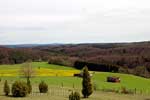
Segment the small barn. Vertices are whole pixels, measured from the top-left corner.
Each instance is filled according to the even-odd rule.
[[[120,81],[120,77],[118,77],[112,76],[114,77],[110,76],[108,77],[107,78],[107,82],[118,83],[120,83],[121,79]]]

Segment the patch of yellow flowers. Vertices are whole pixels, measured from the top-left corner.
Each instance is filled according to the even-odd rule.
[[[43,68],[39,68],[41,69],[36,69],[37,74],[35,75],[40,76],[73,76],[74,73],[78,73],[80,71],[76,70],[59,70],[53,69]]]
[[[41,68],[40,69],[36,68],[35,71],[35,76],[73,76],[75,72],[76,73],[79,73],[81,71],[77,70],[59,70],[55,69]],[[0,76],[19,76],[20,74],[20,69],[3,69],[5,70],[0,70]]]

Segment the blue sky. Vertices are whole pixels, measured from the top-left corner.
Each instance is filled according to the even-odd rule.
[[[97,42],[95,43],[112,42],[126,42],[141,41],[145,41],[150,40],[150,5],[149,7],[150,1],[148,0],[0,0],[0,44],[26,44],[37,43],[41,44],[48,43],[90,43]]]

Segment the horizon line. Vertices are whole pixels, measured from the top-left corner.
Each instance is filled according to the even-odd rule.
[[[63,45],[68,44],[108,44],[119,43],[117,44],[122,43],[137,43],[146,42],[150,42],[150,40],[147,40],[143,41],[128,41],[120,42],[122,41],[112,42],[81,42],[77,43],[73,42],[75,43],[72,42],[68,43],[70,42],[67,43],[63,42],[65,43],[61,42],[63,43],[57,42],[59,43],[55,42],[57,43],[11,43],[13,44],[9,43],[3,44],[0,43],[0,45],[44,45],[57,44],[61,44],[59,45],[63,44],[61,45],[65,44]]]

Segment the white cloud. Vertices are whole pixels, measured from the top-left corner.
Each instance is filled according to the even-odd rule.
[[[67,43],[72,42],[99,42],[134,41],[150,40],[150,28],[149,30],[150,22],[150,11],[149,0],[4,0],[0,2],[0,44],[7,43],[44,43],[63,42]]]

